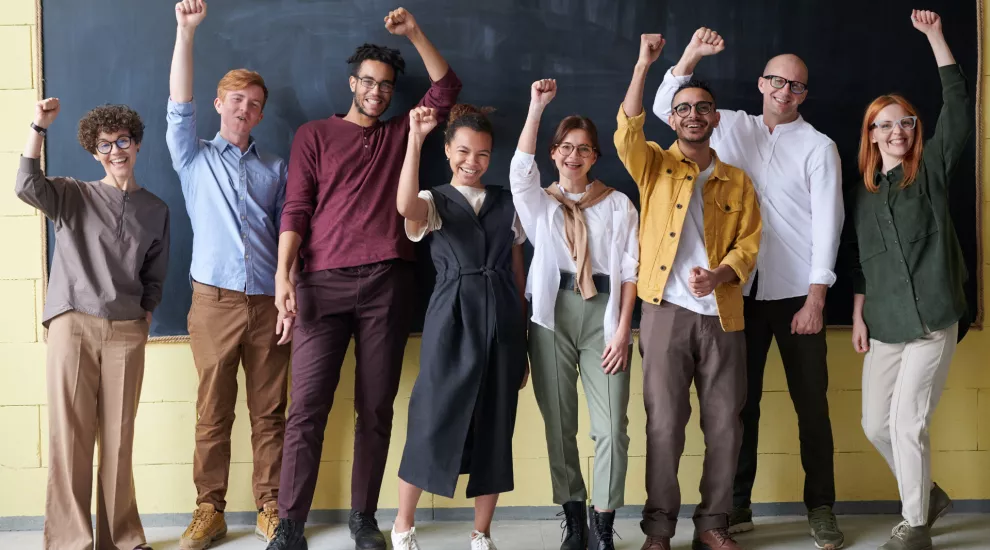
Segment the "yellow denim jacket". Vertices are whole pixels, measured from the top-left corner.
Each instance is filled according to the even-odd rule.
[[[638,186],[641,206],[638,294],[644,302],[657,304],[661,301],[678,245],[688,206],[700,170],[697,164],[683,156],[676,141],[669,150],[664,150],[656,143],[647,141],[644,134],[645,111],[634,117],[627,117],[620,106],[617,118],[618,125],[614,138],[618,156]],[[728,332],[744,329],[742,285],[748,278],[755,267],[761,235],[762,224],[757,197],[750,178],[742,169],[723,163],[714,155],[715,169],[703,190],[704,206],[703,210],[704,236],[711,270],[723,264],[729,266],[739,278],[737,283],[719,285],[714,292],[722,328]]]

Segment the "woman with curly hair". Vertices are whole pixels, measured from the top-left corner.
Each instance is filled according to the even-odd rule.
[[[489,165],[493,141],[492,126],[484,111],[469,105],[455,105],[451,110],[444,136],[446,153],[453,176],[450,183],[420,192],[418,173],[423,140],[439,121],[435,108],[419,107],[410,112],[409,138],[397,196],[397,209],[404,218],[407,237],[416,242],[428,236],[437,276],[424,323],[419,374],[410,399],[406,442],[399,469],[399,508],[391,536],[394,550],[419,550],[413,519],[419,498],[423,491],[452,498],[460,474],[469,474],[465,496],[475,499],[475,516],[471,550],[495,550],[489,529],[499,494],[513,490],[512,442],[519,389],[526,384],[524,269],[522,245],[526,238],[513,206],[511,192],[504,187],[481,184]]]
[[[79,122],[78,141],[102,165],[106,175],[99,181],[84,181],[67,177],[45,177],[39,161],[44,136],[60,111],[59,100],[51,98],[38,102],[16,179],[16,195],[52,220],[55,230],[55,248],[42,321],[48,330],[47,365],[47,402],[49,417],[49,463],[44,532],[45,548],[93,548],[94,538],[89,511],[92,499],[94,446],[99,442],[95,548],[123,550],[148,549],[136,502],[131,467],[134,424],[144,370],[144,358],[152,312],[160,302],[169,259],[169,210],[163,201],[137,184],[133,170],[145,128],[138,114],[124,105],[105,105],[91,110]]]

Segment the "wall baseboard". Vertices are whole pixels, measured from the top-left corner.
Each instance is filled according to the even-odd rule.
[[[848,501],[835,503],[835,512],[839,515],[895,515],[900,513],[900,501]],[[495,521],[540,520],[556,520],[560,507],[542,507],[497,507]],[[472,521],[474,512],[472,508],[434,508],[417,510],[416,521]],[[808,512],[802,502],[782,502],[778,503],[758,503],[753,505],[754,516],[804,516]],[[21,531],[42,530],[44,521],[44,516],[10,516],[0,518],[0,531]],[[143,514],[142,519],[144,527],[185,527],[190,520],[190,513],[167,513],[163,514]],[[307,524],[346,524],[350,510],[315,510],[310,512]],[[972,514],[990,514],[990,499],[984,500],[953,500],[953,513]],[[226,518],[228,525],[254,525],[257,515],[251,512],[230,512]],[[642,505],[623,507],[617,511],[617,517],[628,519],[641,517]],[[396,517],[397,509],[383,509],[378,511],[377,518],[386,525]],[[679,515],[688,518],[693,515],[694,505],[684,505]]]

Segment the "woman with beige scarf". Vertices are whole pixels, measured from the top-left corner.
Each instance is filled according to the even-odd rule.
[[[554,501],[563,505],[565,535],[561,550],[611,550],[615,509],[623,505],[629,439],[627,434],[631,347],[631,319],[635,302],[638,261],[638,212],[625,194],[589,178],[589,171],[600,155],[596,128],[589,118],[569,115],[558,126],[549,150],[560,180],[542,190],[535,155],[538,130],[543,111],[557,93],[555,80],[545,79],[532,83],[530,108],[510,169],[510,184],[517,213],[535,249],[525,292],[532,303],[529,343],[533,386],[546,428]],[[588,497],[577,443],[578,413],[577,379],[579,374],[587,397],[595,455],[590,534],[585,506]]]

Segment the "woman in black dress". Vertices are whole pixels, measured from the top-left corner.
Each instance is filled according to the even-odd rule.
[[[437,275],[423,329],[420,369],[410,400],[407,438],[399,471],[399,511],[391,535],[394,550],[418,550],[413,515],[422,490],[452,498],[459,474],[470,474],[465,494],[475,500],[475,529],[471,537],[471,550],[495,550],[489,530],[499,494],[513,489],[512,440],[519,389],[524,386],[528,371],[525,336],[525,272],[521,245],[526,239],[514,209],[511,192],[506,187],[482,185],[481,179],[488,167],[492,148],[492,126],[482,110],[461,104],[451,110],[445,133],[445,149],[453,176],[450,184],[419,191],[419,162],[424,139],[438,123],[434,109],[419,106],[410,113],[410,134],[397,197],[397,210],[406,220],[406,234],[416,242],[427,236]]]

